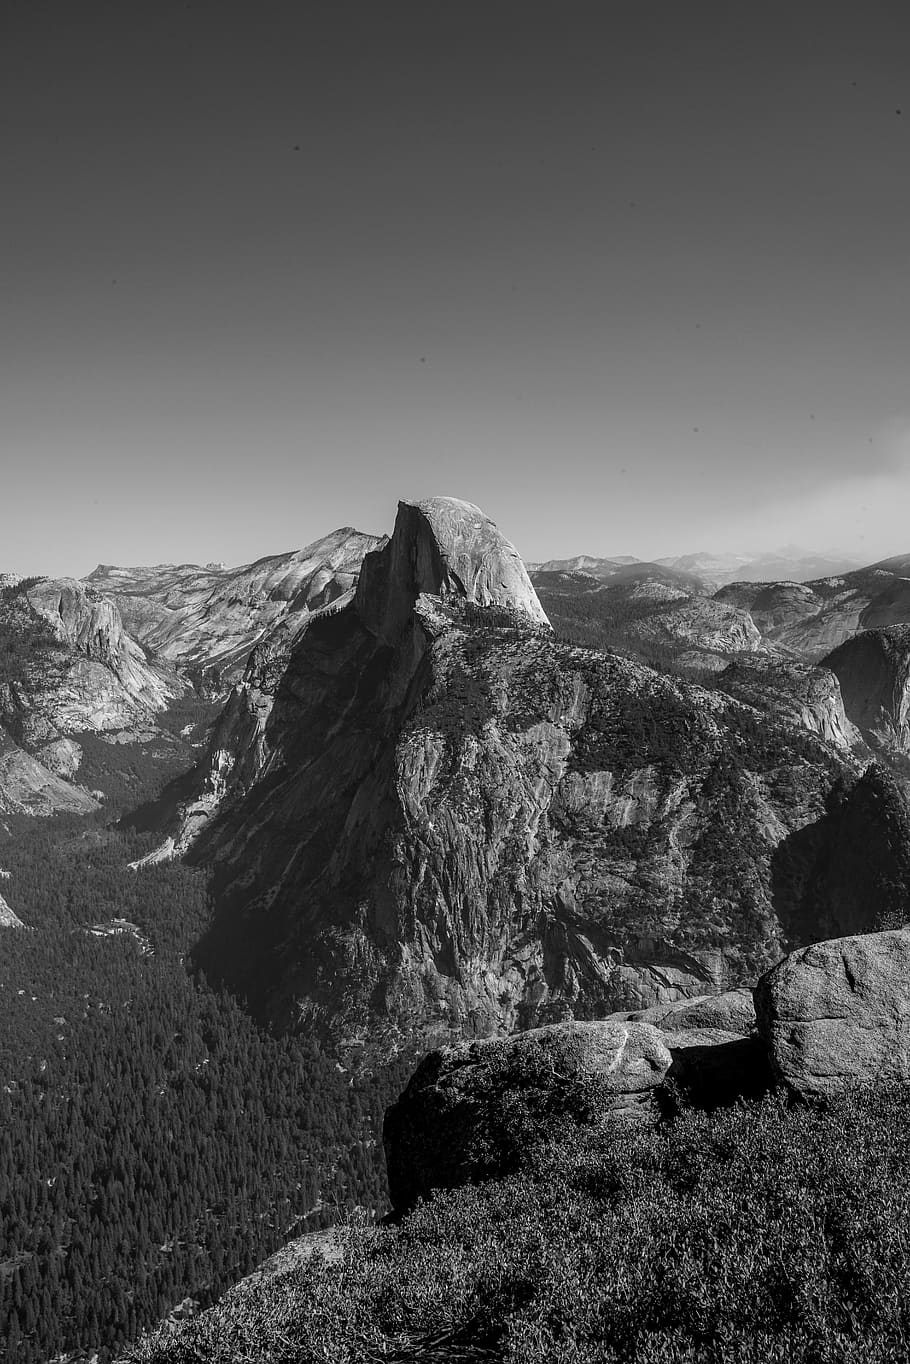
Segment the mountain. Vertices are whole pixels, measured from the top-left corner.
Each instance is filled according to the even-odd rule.
[[[244,789],[223,805],[190,852],[215,868],[219,910],[195,957],[209,977],[228,982],[259,1014],[284,1026],[310,1023],[344,1044],[394,1047],[399,1039],[507,1031],[569,1016],[585,1017],[728,988],[754,978],[805,925],[804,902],[815,861],[848,811],[861,766],[832,729],[831,744],[806,732],[794,719],[618,657],[562,644],[555,638],[516,552],[478,508],[448,498],[401,504],[391,541],[366,556],[354,599],[337,612],[315,619],[290,653],[267,718],[248,753]],[[836,914],[830,904],[814,906],[819,924]]]
[[[717,587],[736,581],[775,581],[788,580],[801,581],[841,574],[858,567],[857,561],[837,553],[822,554],[806,551],[795,545],[788,545],[776,551],[757,554],[724,554],[696,553],[657,560],[661,565],[694,574]]]
[[[0,591],[0,811],[46,815],[58,811],[82,814],[97,808],[98,794],[73,781],[82,762],[86,737],[108,734],[120,744],[166,743],[157,727],[157,716],[189,689],[173,667],[151,656],[126,633],[115,603],[92,588],[72,579],[9,580]]]
[[[766,648],[748,611],[732,603],[713,600],[705,583],[691,574],[653,564],[638,563],[616,569],[604,578],[585,572],[540,570],[531,574],[533,583],[558,635],[570,642],[597,648],[616,648],[630,652],[648,662],[698,670],[723,668],[730,656]]]
[[[824,664],[838,679],[846,713],[850,720],[876,750],[910,757],[910,625],[895,625],[883,628],[865,630],[847,640],[824,659]]]
[[[733,581],[802,581],[845,573],[858,567],[857,561],[839,553],[819,553],[805,550],[795,545],[787,545],[776,551],[755,554],[698,552],[659,558],[649,563],[632,556],[601,557],[580,555],[570,558],[526,563],[531,574],[542,572],[585,573],[603,579],[613,577],[621,568],[666,569],[696,580],[702,587],[714,590]]]
[[[765,640],[782,652],[815,662],[862,629],[910,623],[910,556],[899,556],[839,575],[823,577],[802,583],[738,581],[720,589],[714,598],[749,612]]]
[[[239,680],[253,646],[279,629],[291,640],[305,627],[309,614],[330,604],[341,604],[351,597],[364,554],[382,544],[381,538],[344,527],[298,551],[271,556],[230,570],[222,565],[164,565],[148,568],[122,568],[100,564],[85,581],[116,602],[127,628],[141,644],[187,671],[214,673],[218,685]]]
[[[573,573],[584,572],[596,577],[608,577],[619,568],[637,565],[642,562],[634,556],[599,557],[584,555],[580,555],[567,559],[553,559],[541,562],[525,562],[529,573],[541,572],[550,573]]]

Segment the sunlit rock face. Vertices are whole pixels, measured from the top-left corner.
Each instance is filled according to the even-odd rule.
[[[209,823],[191,854],[216,865],[219,911],[196,955],[206,971],[241,992],[261,1014],[287,1027],[309,1017],[340,1043],[390,1047],[411,1036],[441,1041],[638,1009],[748,984],[781,955],[805,906],[804,866],[819,840],[796,838],[828,818],[826,801],[833,787],[854,784],[860,768],[851,754],[727,694],[711,692],[620,657],[562,645],[554,638],[515,551],[476,507],[452,498],[402,505],[390,543],[365,558],[356,595],[343,610],[314,619],[292,651],[263,724],[252,726],[242,789]],[[780,858],[793,843],[786,876],[778,874]]]
[[[861,632],[827,656],[824,663],[838,678],[846,712],[852,722],[868,741],[877,747],[904,755],[910,754],[910,626],[898,625]]]
[[[98,565],[86,582],[109,595],[118,605],[128,629],[144,645],[187,670],[207,672],[228,687],[241,681],[252,648],[278,631],[285,644],[303,631],[311,614],[332,604],[342,606],[354,592],[364,555],[382,545],[385,539],[344,527],[298,551],[271,556],[237,568],[226,568],[222,565],[162,565],[140,569]]]
[[[160,712],[187,688],[170,665],[159,663],[127,635],[114,602],[74,579],[44,579],[5,584],[0,597],[0,629],[4,648],[0,684],[0,809],[43,815],[57,811],[84,812],[97,808],[96,798],[77,785],[83,748],[71,737],[87,731],[118,732],[126,739],[150,733]]]
[[[910,1077],[910,931],[906,929],[822,941],[791,954],[760,979],[755,991],[756,1014],[778,1079],[803,1098],[824,1101],[855,1087],[906,1085]]]
[[[127,634],[115,603],[74,579],[42,579],[27,590],[26,597],[37,614],[48,624],[66,657],[58,669],[36,667],[28,681],[31,739],[38,739],[40,726],[45,726],[47,738],[78,731],[122,729],[150,719],[186,688],[171,668],[149,659],[144,650]]]
[[[365,627],[378,638],[391,642],[399,637],[413,611],[415,598],[422,593],[446,599],[462,600],[481,606],[501,606],[517,610],[533,622],[547,626],[548,622],[518,552],[477,506],[457,499],[438,497],[415,503],[400,503],[395,530],[389,545],[365,558],[356,597],[357,614]]]
[[[759,710],[814,733],[831,745],[846,753],[865,748],[861,732],[847,715],[838,677],[830,667],[811,665],[766,655],[741,659],[726,668],[717,678],[718,687]]]
[[[819,661],[859,631],[910,623],[910,559],[905,555],[841,574],[817,578],[807,582],[733,582],[716,592],[715,600],[732,604],[749,612],[763,639],[783,653],[810,662]]]
[[[83,814],[98,809],[98,802],[89,792],[71,784],[18,745],[0,727],[0,813],[46,816],[59,812]]]

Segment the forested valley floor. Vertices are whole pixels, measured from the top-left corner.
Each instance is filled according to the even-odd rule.
[[[0,930],[0,1337],[8,1360],[30,1364],[81,1349],[99,1351],[100,1364],[188,1296],[206,1305],[294,1234],[328,1225],[346,1208],[384,1212],[384,1171],[378,1139],[383,1109],[400,1088],[409,1063],[357,1080],[304,1039],[274,1036],[253,1022],[240,1004],[188,970],[186,954],[208,921],[210,902],[207,873],[175,864],[132,870],[127,864],[152,848],[152,835],[118,829],[115,807],[154,788],[154,774],[131,773],[125,751],[96,738],[89,754],[97,778],[106,750],[117,763],[121,788],[102,815],[34,820],[6,816],[0,822],[0,888],[27,927]]]

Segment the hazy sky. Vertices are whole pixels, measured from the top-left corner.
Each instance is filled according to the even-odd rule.
[[[867,560],[910,549],[910,55],[907,4],[571,0],[247,0],[4,1],[0,10],[0,445],[1,571],[86,574],[96,562],[243,561],[305,544],[339,525],[390,530],[398,498],[443,493],[478,501],[529,559],[576,553],[657,555],[704,549],[838,546]]]

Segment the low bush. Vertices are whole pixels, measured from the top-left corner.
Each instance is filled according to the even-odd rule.
[[[234,1290],[217,1308],[176,1333],[148,1339],[130,1357],[139,1364],[272,1360],[290,1364],[362,1364],[366,1361],[498,1360],[518,1364],[690,1364],[695,1361],[774,1364],[905,1361],[910,1355],[910,1096],[903,1092],[850,1094],[826,1112],[790,1108],[781,1094],[710,1115],[687,1112],[661,1130],[611,1138],[562,1131],[560,1141],[538,1148],[528,1173],[436,1196],[397,1227],[348,1226],[343,1266],[312,1257],[288,1274]]]

